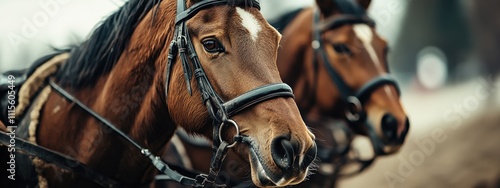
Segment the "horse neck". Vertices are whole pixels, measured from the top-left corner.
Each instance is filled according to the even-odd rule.
[[[173,26],[173,20],[169,19],[155,19],[155,24],[151,24],[152,14],[151,13],[141,22],[132,36],[130,43],[126,51],[122,56],[109,76],[102,90],[103,91],[99,98],[95,103],[96,105],[100,104],[104,114],[108,114],[113,117],[121,124],[120,129],[128,132],[130,137],[146,148],[150,149],[155,155],[161,155],[166,148],[166,144],[173,134],[175,127],[170,116],[166,105],[164,76],[169,42],[166,41],[171,41],[173,37],[170,30]],[[152,174],[152,166],[149,161],[137,159],[135,163],[129,169],[139,170],[136,174],[132,175],[130,170],[121,170],[116,172],[123,177],[144,177],[144,179]],[[166,7],[167,2],[160,5],[160,9],[165,9],[157,12],[156,18],[175,18],[175,15],[167,15],[167,13],[176,13],[170,8],[175,6]],[[124,160],[131,160],[126,156],[134,152],[140,157],[140,152],[134,149],[130,152],[130,143],[124,143],[129,146],[124,148]],[[118,104],[121,109],[117,110],[109,107],[110,102]],[[159,25],[167,28],[157,27]],[[149,166],[149,168],[144,168],[144,166]]]
[[[111,72],[99,78],[94,87],[68,90],[78,99],[100,115],[110,121],[119,129],[126,133],[143,147],[150,149],[156,155],[161,155],[165,149],[166,143],[171,137],[175,129],[166,106],[164,91],[164,75],[168,44],[164,44],[174,38],[168,33],[174,33],[168,29],[173,28],[173,20],[160,18],[175,18],[174,15],[162,15],[168,12],[175,14],[175,10],[157,11],[156,23],[152,24],[151,12],[141,21],[133,34],[128,46]],[[39,144],[69,155],[86,164],[97,171],[109,176],[118,178],[121,182],[135,184],[151,181],[155,172],[154,168],[148,160],[140,154],[140,151],[105,127],[89,114],[80,110],[72,110],[76,107],[68,103],[61,104],[62,97],[52,93],[44,108],[43,114],[51,114],[56,108],[61,109],[57,121],[52,118],[42,118],[38,133]],[[164,2],[159,9],[174,9],[167,6]],[[66,143],[63,147],[60,143]],[[66,127],[73,124],[71,128]]]
[[[129,136],[143,147],[150,149],[156,155],[161,155],[165,148],[166,144],[173,134],[175,127],[170,119],[162,93],[164,86],[159,78],[161,78],[155,70],[153,65],[144,63],[144,66],[139,66],[132,68],[133,71],[128,74],[118,73],[120,69],[112,72],[104,88],[102,89],[103,93],[94,104],[96,105],[96,109],[101,109],[104,116],[115,120],[120,129],[128,133]],[[117,148],[115,143],[123,143],[122,151],[105,154],[111,156],[120,156],[119,158],[107,157],[111,160],[117,160],[116,164],[117,169],[116,173],[118,177],[134,178],[143,177],[139,182],[143,182],[151,177],[153,173],[150,162],[142,157],[139,151],[129,143],[111,138],[108,143],[113,144],[112,148]],[[118,104],[118,108],[109,108],[109,104]],[[104,168],[110,168],[106,164]],[[102,158],[95,157],[100,161]],[[148,165],[150,168],[143,168]],[[125,61],[123,64],[129,63]]]

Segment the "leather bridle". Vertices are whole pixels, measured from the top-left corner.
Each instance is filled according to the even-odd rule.
[[[192,94],[192,88],[190,81],[193,75],[193,70],[199,91],[209,114],[213,121],[213,147],[214,151],[208,176],[203,176],[205,184],[215,185],[215,181],[220,170],[222,160],[226,154],[228,148],[235,146],[236,143],[243,142],[250,144],[251,140],[246,136],[240,135],[237,123],[233,120],[230,117],[247,108],[264,101],[278,97],[293,97],[292,89],[287,85],[283,83],[278,83],[266,85],[256,88],[228,101],[224,102],[220,96],[216,93],[204,71],[200,61],[193,45],[185,22],[199,11],[209,7],[231,3],[234,5],[246,5],[247,1],[243,0],[227,1],[229,0],[210,0],[202,1],[194,5],[187,9],[184,0],[178,0],[177,9],[176,25],[174,39],[171,41],[166,72],[166,94],[168,97],[168,87],[172,66],[176,58],[176,54],[179,54],[183,68],[185,80],[189,94]],[[234,137],[234,142],[230,144],[223,140],[221,132],[224,125],[233,125],[236,129],[236,134]],[[258,0],[253,0],[250,4],[254,7],[260,9]]]
[[[243,0],[207,0],[201,1],[186,9],[186,4],[185,0],[177,0],[177,14],[175,24],[175,31],[174,38],[170,44],[166,73],[165,87],[167,98],[171,70],[178,54],[181,60],[185,78],[189,94],[192,94],[190,81],[194,71],[194,75],[203,103],[206,107],[210,116],[213,121],[213,145],[214,152],[211,161],[210,170],[208,175],[202,174],[192,177],[185,176],[172,169],[158,157],[132,139],[125,133],[112,124],[112,123],[92,110],[58,85],[50,79],[49,84],[57,93],[78,106],[135,147],[145,156],[150,159],[151,163],[162,173],[166,175],[167,180],[175,181],[183,185],[195,187],[224,187],[225,185],[215,183],[228,148],[234,147],[238,143],[245,143],[250,145],[252,140],[248,136],[240,135],[238,124],[230,118],[237,113],[263,101],[278,97],[294,97],[292,90],[289,86],[283,83],[277,83],[266,85],[256,88],[228,101],[223,101],[220,96],[216,93],[204,71],[191,40],[186,23],[187,21],[201,10],[215,6],[225,5],[240,6],[248,6],[247,1]],[[108,187],[116,187],[120,184],[94,171],[82,164],[75,161],[76,165],[72,165],[58,164],[75,160],[63,155],[49,150],[40,146],[25,142],[18,138],[19,142],[24,144],[16,145],[16,149],[22,150],[29,155],[39,157],[43,160],[50,162],[67,169],[70,169],[88,179],[95,182],[100,185]],[[222,130],[225,126],[233,126],[236,130],[236,134],[232,143],[225,142],[222,136]],[[0,136],[0,141],[6,145],[9,140],[7,135],[2,133]],[[260,9],[259,1],[255,0],[251,0],[250,6]]]
[[[318,74],[320,62],[327,71],[330,78],[336,85],[340,93],[341,100],[341,105],[344,109],[344,117],[350,126],[363,127],[367,130],[367,133],[373,147],[375,155],[370,159],[366,160],[362,159],[354,159],[362,165],[357,173],[361,172],[373,162],[377,156],[388,155],[383,149],[384,145],[383,142],[377,135],[372,124],[367,119],[367,115],[364,106],[374,91],[383,86],[388,85],[392,85],[400,96],[400,90],[398,84],[392,76],[388,75],[384,75],[376,77],[371,80],[358,89],[354,89],[347,84],[342,77],[332,65],[330,60],[327,55],[321,35],[324,32],[348,24],[366,24],[372,27],[375,27],[375,22],[370,18],[358,6],[357,8],[349,1],[336,0],[334,1],[342,10],[342,6],[349,7],[352,11],[355,7],[355,14],[340,15],[330,19],[320,22],[320,10],[314,10],[312,35],[313,41],[311,45],[315,53],[313,63],[315,81],[314,86],[314,92],[317,86]],[[348,152],[344,150],[337,153],[331,153],[337,156],[346,154]],[[340,1],[347,4],[339,4]],[[344,149],[351,149],[349,147]],[[311,104],[315,102],[313,100]]]

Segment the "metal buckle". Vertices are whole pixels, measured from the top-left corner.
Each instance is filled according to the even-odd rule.
[[[363,108],[361,103],[357,97],[353,96],[349,96],[347,99],[347,107],[345,110],[345,115],[348,120],[352,122],[356,122],[360,120],[360,112],[362,112]],[[353,107],[355,108],[352,108]]]
[[[219,140],[221,143],[225,140],[222,139],[222,131],[225,124],[226,126],[226,123],[230,123],[231,124],[235,127],[236,131],[236,135],[234,135],[235,139],[236,137],[240,137],[240,134],[239,127],[236,122],[230,119],[227,119],[227,120],[223,122],[219,128],[218,134]],[[226,147],[230,148],[234,147],[238,142],[235,140],[230,144]]]

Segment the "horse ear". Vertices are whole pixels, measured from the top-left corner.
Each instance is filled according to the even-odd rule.
[[[367,10],[371,2],[371,0],[357,0],[360,6],[361,6],[365,9],[363,10]]]
[[[316,0],[316,3],[322,14],[326,17],[330,16],[331,15],[337,11],[337,8],[334,2],[334,0]]]

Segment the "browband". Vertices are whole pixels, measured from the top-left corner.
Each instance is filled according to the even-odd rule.
[[[248,5],[247,0],[205,0],[199,2],[187,9],[177,14],[175,23],[176,25],[180,22],[185,21],[192,17],[193,16],[198,12],[203,9],[209,8],[209,7],[227,4],[230,4],[234,6],[242,6],[242,5],[246,6]],[[260,4],[258,0],[252,0],[250,4],[250,6],[252,6],[260,10]],[[183,6],[179,4],[178,4],[178,6]]]
[[[371,27],[375,27],[375,21],[365,15],[358,15],[360,16],[354,15],[341,15],[337,16],[333,16],[333,17],[323,21],[314,26],[314,29],[320,32],[323,32],[329,30],[334,29],[343,25],[350,24],[359,24],[361,23],[369,25]]]

